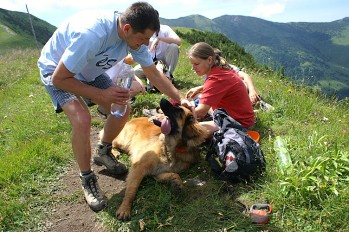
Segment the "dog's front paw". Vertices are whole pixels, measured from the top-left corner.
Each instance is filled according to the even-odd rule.
[[[178,193],[182,192],[184,188],[182,181],[181,181],[177,179],[176,180],[172,180],[171,183],[171,188],[173,192]]]
[[[127,221],[131,219],[131,210],[129,208],[120,206],[118,210],[116,211],[116,215],[117,219],[124,221]]]

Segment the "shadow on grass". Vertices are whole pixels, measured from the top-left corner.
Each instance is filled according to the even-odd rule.
[[[206,162],[203,159],[199,164],[180,174],[184,183],[184,190],[179,194],[171,191],[170,186],[157,182],[151,177],[146,177],[142,182],[138,190],[131,212],[131,221],[121,221],[117,219],[115,213],[121,203],[124,196],[125,190],[112,196],[109,201],[109,205],[105,211],[108,215],[108,227],[115,231],[121,230],[138,231],[144,230],[153,231],[159,230],[164,231],[259,231],[263,230],[270,231],[282,231],[277,228],[268,224],[262,225],[254,225],[246,213],[245,209],[250,207],[254,202],[246,202],[243,195],[256,193],[260,187],[260,183],[266,181],[264,176],[249,183],[242,183],[234,184],[217,180],[213,176]],[[201,185],[193,184],[192,179],[200,180]],[[254,196],[260,201],[264,201],[261,196]]]

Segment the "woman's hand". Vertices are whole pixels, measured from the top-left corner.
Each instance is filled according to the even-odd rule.
[[[190,99],[191,100],[195,98],[198,94],[202,92],[203,86],[200,86],[192,88],[186,93],[186,98]]]

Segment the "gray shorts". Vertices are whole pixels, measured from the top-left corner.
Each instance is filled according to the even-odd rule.
[[[45,87],[50,96],[53,103],[54,107],[56,113],[60,113],[63,111],[62,108],[63,105],[68,102],[79,98],[84,100],[84,101],[88,107],[95,105],[90,99],[78,96],[72,93],[64,91],[64,90],[58,88],[53,85],[45,85]],[[112,81],[108,75],[104,74],[98,76],[94,81],[90,82],[82,82],[88,85],[96,87],[102,89],[106,89],[112,86]]]

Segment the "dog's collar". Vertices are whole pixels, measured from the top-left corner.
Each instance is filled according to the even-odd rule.
[[[175,152],[178,153],[184,153],[188,152],[188,149],[185,147],[176,147]]]

